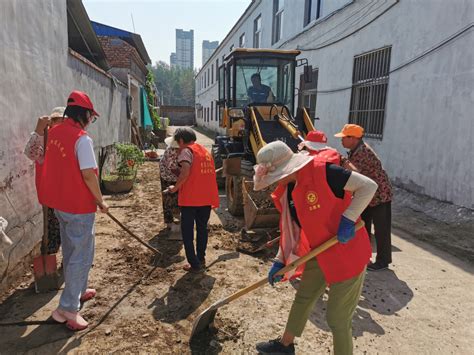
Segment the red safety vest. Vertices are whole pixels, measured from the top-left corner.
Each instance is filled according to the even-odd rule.
[[[211,155],[209,153],[204,147],[196,143],[194,143],[186,147],[192,150],[193,154],[193,160],[191,167],[190,173],[184,184],[180,187],[178,197],[178,206],[211,206],[213,209],[219,207],[219,199],[214,162]]]
[[[97,209],[95,199],[85,183],[83,179],[76,154],[75,147],[76,143],[79,138],[88,133],[78,124],[71,119],[67,119],[61,124],[57,125],[49,130],[44,162],[41,171],[41,176],[39,180],[40,186],[38,196],[41,204],[64,212],[78,214],[94,213]]]
[[[326,163],[316,158],[297,173],[297,183],[292,193],[293,198],[299,221],[302,228],[298,250],[298,254],[301,255],[317,247],[337,234],[338,227],[342,214],[350,204],[351,194],[346,192],[343,199],[336,198],[326,180]],[[317,256],[318,263],[328,284],[339,282],[352,278],[360,274],[368,263],[371,256],[371,248],[366,228],[360,228],[353,239],[344,245],[339,243]],[[275,205],[281,212],[280,198],[286,189],[279,187],[273,194]],[[279,241],[284,244],[284,239]]]

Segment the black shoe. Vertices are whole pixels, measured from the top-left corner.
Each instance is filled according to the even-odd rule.
[[[295,354],[295,349],[293,344],[286,346],[285,346],[280,342],[281,338],[279,336],[279,338],[265,342],[258,343],[256,346],[256,350],[257,350],[259,354],[283,355],[284,354]]]
[[[374,262],[376,263],[371,263],[367,266],[367,270],[370,271],[379,271],[383,270],[388,269],[388,264],[380,262]]]

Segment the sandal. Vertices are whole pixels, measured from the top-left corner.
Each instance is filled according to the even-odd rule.
[[[80,300],[81,302],[85,302],[88,301],[96,296],[96,290],[91,288],[88,288],[81,297]]]

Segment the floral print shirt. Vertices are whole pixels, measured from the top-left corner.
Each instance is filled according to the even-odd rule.
[[[44,147],[43,149],[44,141],[44,137],[39,135],[35,132],[32,132],[24,150],[24,154],[31,160],[33,161],[37,161],[38,163],[42,164],[44,159]]]
[[[362,140],[361,140],[358,146],[353,150],[348,153],[348,160],[357,168],[358,172],[372,179],[378,184],[378,188],[369,206],[373,207],[383,203],[390,202],[392,199],[392,187],[388,176],[382,166],[382,164],[379,158],[370,146]]]
[[[179,174],[178,159],[178,155],[179,149],[173,148],[168,147],[165,151],[160,161],[160,175],[162,179],[168,182],[176,182],[178,178]]]

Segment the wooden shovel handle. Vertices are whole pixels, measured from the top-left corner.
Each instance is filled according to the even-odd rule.
[[[107,215],[116,223],[123,229],[131,236],[135,239],[140,243],[152,251],[156,254],[161,254],[161,252],[153,247],[149,244],[145,242],[140,238],[137,236],[132,232],[124,225],[118,220],[109,212],[107,212]]]
[[[289,271],[290,271],[305,263],[314,257],[328,249],[338,243],[337,236],[333,237],[308,253],[304,256],[299,258],[286,266],[277,272],[275,276],[279,275],[283,275]],[[266,277],[245,288],[240,290],[228,297],[214,304],[213,308],[218,308],[264,285],[268,282],[268,278]],[[364,222],[361,219],[356,225],[355,230],[357,231],[364,226]]]
[[[48,213],[48,209],[47,205],[42,207],[43,213],[43,233],[41,247],[41,255],[46,255],[49,242]],[[48,135],[48,130],[47,126],[44,130],[43,140],[44,138],[43,147],[43,162],[44,162],[46,151]]]

